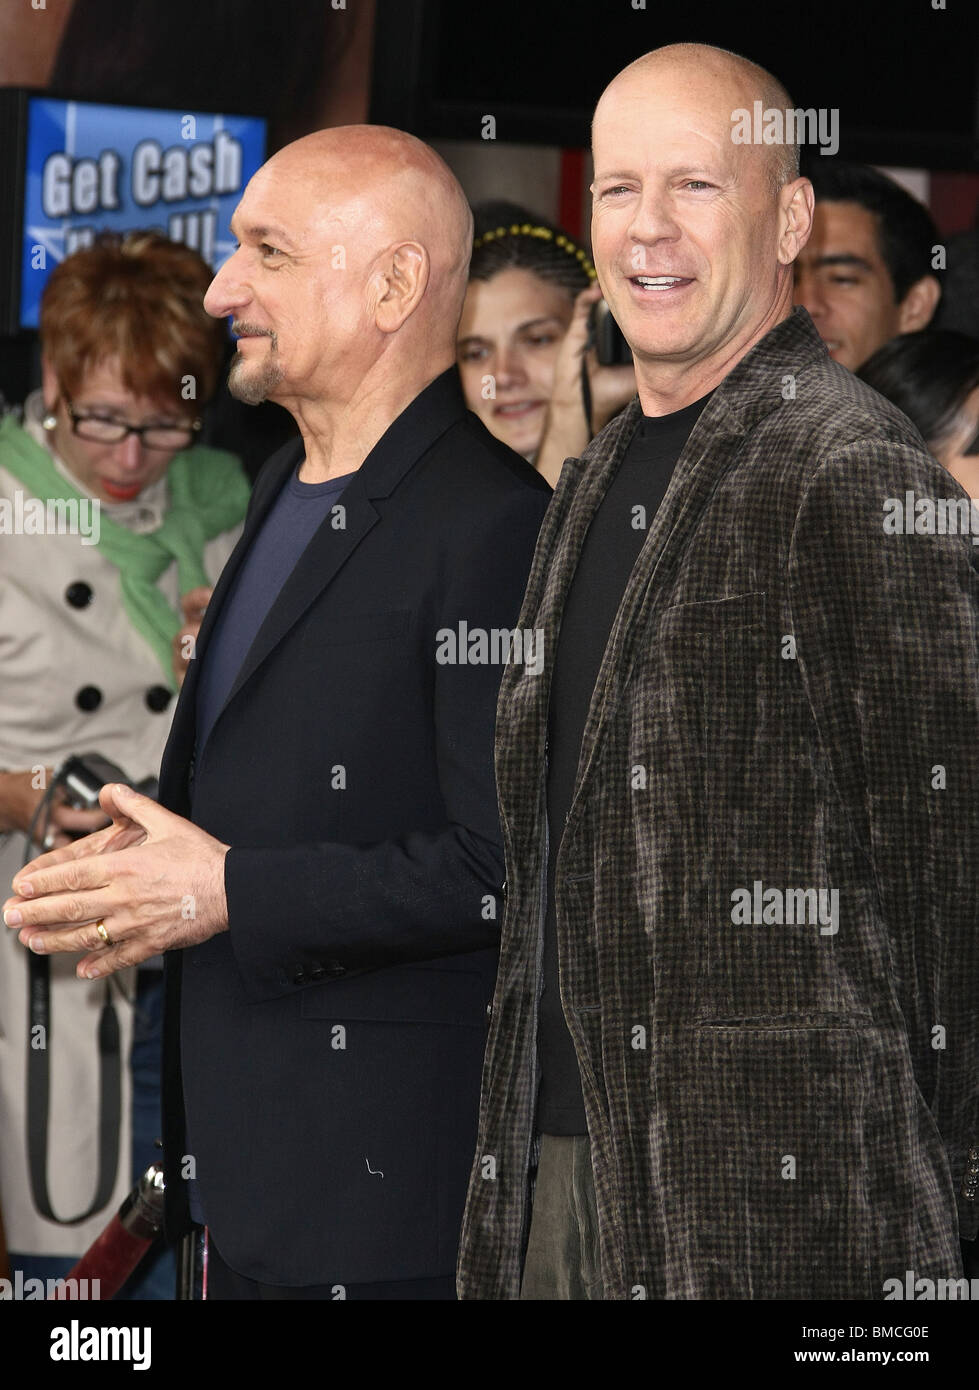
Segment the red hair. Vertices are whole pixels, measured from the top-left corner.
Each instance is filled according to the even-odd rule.
[[[118,359],[124,386],[135,394],[164,402],[176,401],[186,411],[185,377],[194,378],[196,402],[203,404],[215,391],[226,338],[225,324],[204,312],[202,300],[213,276],[210,267],[195,251],[154,232],[139,232],[122,239],[116,234],[102,234],[93,245],[71,254],[52,271],[42,295],[40,314],[41,347],[69,396],[80,392],[87,373],[109,359]]]

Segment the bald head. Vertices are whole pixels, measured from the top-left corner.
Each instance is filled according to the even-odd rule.
[[[358,240],[359,247],[379,253],[398,242],[414,242],[424,247],[430,260],[428,295],[439,300],[441,309],[464,296],[472,239],[472,214],[460,184],[440,156],[418,138],[387,126],[351,125],[314,132],[284,147],[256,174],[302,188],[316,224],[334,223]]]
[[[233,216],[230,228],[241,244],[216,275],[204,303],[214,316],[230,316],[238,344],[228,381],[232,392],[247,402],[275,399],[296,413],[299,402],[346,400],[375,381],[420,386],[455,360],[455,334],[461,314],[472,242],[472,217],[462,189],[439,155],[413,136],[387,127],[356,125],[315,132],[281,149],[252,177]]]
[[[733,129],[732,113],[739,110],[752,111],[754,101],[761,101],[763,110],[787,111],[794,106],[786,89],[770,72],[740,55],[709,45],[680,43],[662,47],[643,55],[625,68],[608,84],[596,108],[593,129],[606,105],[624,92],[631,92],[640,87],[650,91],[679,92],[695,101],[705,111],[714,111],[730,133]],[[788,137],[784,143],[754,147],[754,153],[765,162],[772,192],[777,193],[785,184],[799,177],[799,150],[794,140]]]
[[[754,113],[754,103],[791,111],[786,93],[768,73],[734,54],[704,45],[682,44],[661,48],[633,62],[609,84],[598,103],[593,124],[592,242],[594,263],[605,298],[634,353],[641,401],[648,414],[677,409],[712,387],[760,338],[791,311],[792,265],[811,230],[812,187],[795,175],[795,148],[744,140],[744,119]]]

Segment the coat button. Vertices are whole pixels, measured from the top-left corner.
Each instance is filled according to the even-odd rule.
[[[309,975],[310,980],[315,981],[322,979],[327,973],[325,968],[322,964],[317,964],[310,970]]]
[[[85,712],[91,712],[98,708],[102,701],[102,693],[96,686],[86,686],[79,689],[75,697],[75,702],[78,708]]]
[[[70,606],[80,609],[86,607],[91,603],[93,596],[93,591],[90,585],[84,581],[75,581],[68,586],[65,592],[65,599]]]
[[[343,976],[346,972],[346,967],[336,960],[330,960],[325,963],[325,972],[334,977]]]
[[[486,1006],[485,1012],[487,1021],[491,1020],[493,1015],[493,1006],[492,1002],[488,1002]]]
[[[979,1149],[970,1148],[968,1155],[968,1163],[962,1187],[962,1195],[965,1200],[974,1201],[979,1187]]]
[[[145,695],[145,703],[152,712],[164,712],[172,699],[172,691],[163,685],[156,685],[148,689]]]
[[[300,966],[296,970],[293,975],[293,983],[297,985],[305,984],[306,980],[306,974],[304,968]]]

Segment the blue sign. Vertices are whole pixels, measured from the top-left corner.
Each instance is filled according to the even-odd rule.
[[[30,102],[26,155],[20,317],[23,328],[37,327],[41,294],[51,268],[71,252],[91,244],[99,231],[156,230],[197,250],[216,272],[234,250],[229,221],[249,179],[264,161],[266,124],[261,118],[114,106],[34,97]]]

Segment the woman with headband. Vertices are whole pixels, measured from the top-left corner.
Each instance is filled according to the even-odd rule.
[[[459,330],[458,361],[467,403],[494,435],[533,463],[553,487],[566,457],[579,455],[590,440],[636,392],[633,366],[600,366],[589,337],[592,308],[602,299],[590,258],[565,232],[521,207],[508,202],[490,202],[475,208],[475,234],[469,286]]]

